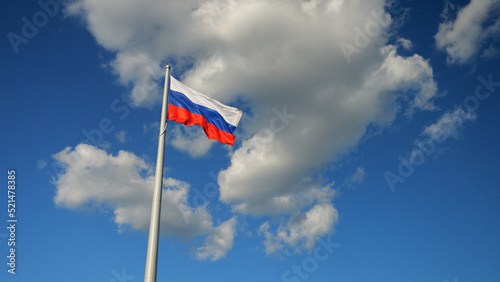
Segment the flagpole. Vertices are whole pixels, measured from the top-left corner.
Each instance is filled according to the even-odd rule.
[[[166,71],[163,98],[160,127],[160,132],[158,146],[155,179],[155,184],[153,194],[148,245],[145,271],[144,282],[156,282],[157,274],[158,246],[161,209],[162,188],[163,176],[164,153],[165,145],[165,133],[167,125],[168,100],[168,96],[170,84],[170,64],[165,67]]]

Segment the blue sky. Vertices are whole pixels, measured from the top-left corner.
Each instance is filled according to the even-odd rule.
[[[41,0],[3,3],[2,32],[1,158],[4,180],[1,207],[4,228],[0,229],[1,281],[143,281],[165,65],[170,63],[173,75],[188,86],[244,111],[233,148],[207,139],[201,128],[169,123],[167,132],[158,281],[500,281],[500,252],[499,130],[500,82],[499,65],[500,4],[499,0],[447,1],[262,1],[258,0],[116,1],[77,0],[70,3]],[[16,170],[16,275],[8,274],[7,171]]]

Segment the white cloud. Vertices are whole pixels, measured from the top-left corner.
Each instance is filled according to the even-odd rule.
[[[500,0],[473,0],[467,5],[459,10],[454,21],[451,19],[450,14],[455,8],[449,1],[443,14],[444,22],[440,24],[437,34],[435,36],[436,44],[439,49],[445,50],[448,56],[447,61],[451,64],[462,64],[470,62],[478,56],[486,56],[499,48],[490,45],[486,53],[480,55],[487,42],[493,41],[497,41],[500,31]]]
[[[119,142],[124,144],[125,143],[128,141],[129,137],[126,131],[124,130],[122,130],[118,132],[115,135],[115,136],[118,140]]]
[[[401,91],[399,97],[406,100],[410,99],[409,105],[405,113],[407,116],[411,116],[418,110],[437,110],[437,107],[433,104],[433,100],[436,96],[438,91],[436,82],[434,81],[432,68],[427,60],[416,54],[410,57],[404,57],[397,55],[395,46],[387,45],[381,49],[381,54],[385,57],[383,62],[376,71],[375,69],[365,83],[363,91],[370,93],[378,93],[382,101],[385,99],[391,102],[390,98],[381,96],[389,92]]]
[[[199,0],[173,1],[147,0],[140,3],[130,0],[120,1],[119,5],[95,0],[80,0],[71,3],[68,10],[71,15],[81,17],[100,45],[117,54],[111,66],[124,84],[132,84],[134,90],[142,85],[143,77],[150,75],[152,81],[160,77],[159,64],[167,59],[175,61],[175,70],[183,73],[182,77],[185,84],[225,103],[234,102],[239,96],[251,107],[237,131],[243,144],[230,153],[231,165],[219,173],[220,200],[232,206],[233,211],[243,214],[281,216],[288,218],[290,223],[279,227],[282,236],[273,235],[281,244],[310,246],[316,237],[307,234],[294,224],[303,210],[310,219],[306,221],[310,230],[322,230],[318,234],[328,232],[315,224],[326,222],[331,232],[337,219],[331,201],[334,194],[332,187],[310,177],[312,173],[356,146],[370,125],[387,126],[402,112],[409,117],[421,110],[436,110],[433,100],[438,91],[429,62],[417,54],[405,57],[398,54],[396,46],[388,45],[389,35],[394,33],[389,24],[380,24],[373,15],[397,21],[397,15],[384,14],[385,0],[363,1],[318,0],[314,1],[252,0]],[[366,30],[378,24],[377,32],[372,32],[367,44],[348,63],[339,45],[344,42],[355,44],[356,30]],[[147,106],[159,99],[161,90],[152,87],[141,96],[132,90],[131,98],[136,106]],[[186,135],[175,134],[173,145],[180,150],[187,150]],[[211,147],[204,143],[197,153],[192,148],[187,151],[194,156],[204,155]],[[313,220],[315,211],[321,208],[326,212],[322,220]],[[291,239],[292,234],[302,234],[306,243]],[[195,147],[198,143],[194,137],[189,144]]]
[[[439,120],[434,123],[430,125],[425,127],[423,131],[423,135],[431,139],[436,142],[440,143],[446,140],[451,137],[458,138],[459,134],[459,130],[465,121],[473,121],[477,118],[475,112],[465,112],[462,108],[458,108],[453,111],[449,111],[442,115]]]
[[[295,215],[285,224],[280,225],[274,234],[270,229],[270,225],[267,221],[261,225],[259,231],[265,236],[265,240],[264,244],[268,255],[273,254],[288,253],[289,249],[299,253],[303,250],[311,251],[314,247],[318,239],[333,232],[333,228],[338,219],[338,212],[331,204],[319,204],[314,206],[306,212]]]
[[[158,62],[154,61],[151,57],[143,53],[128,53],[124,52],[118,54],[115,60],[111,63],[111,67],[120,78],[120,81],[125,85],[133,84],[133,86],[130,95],[131,104],[135,106],[150,107],[162,100],[161,89],[157,81],[165,75],[158,66]]]
[[[345,90],[346,85],[331,85],[326,90],[308,91],[308,100],[318,101],[314,103],[302,100],[298,97],[290,97],[287,113],[297,116],[276,132],[269,131],[265,134],[257,134],[244,141],[242,145],[231,156],[231,165],[219,174],[220,200],[234,205],[237,211],[254,214],[287,212],[303,207],[288,199],[302,199],[310,187],[302,182],[307,178],[309,173],[356,144],[365,132],[368,125],[372,123],[384,124],[393,120],[396,113],[393,103],[398,91],[407,91],[411,94],[400,99],[411,99],[407,112],[423,109],[436,109],[431,101],[436,93],[437,86],[432,78],[432,70],[426,61],[417,55],[407,58],[396,55],[396,47],[388,46],[378,53],[383,55],[383,61],[361,81],[361,87]],[[267,117],[271,120],[276,117]]]
[[[195,158],[203,156],[207,153],[215,142],[215,141],[207,138],[204,132],[201,127],[195,126],[178,126],[172,127],[172,125],[169,129],[167,138],[169,143],[178,150],[186,152],[192,157]]]
[[[411,50],[413,48],[413,44],[410,40],[403,38],[399,38],[397,41],[397,43],[405,49],[407,50]]]
[[[160,125],[159,127],[160,122],[151,122],[147,124],[145,122],[143,125],[143,132],[144,134],[152,132],[156,133],[160,133],[159,132]]]
[[[339,190],[343,188],[344,187],[346,187],[350,189],[364,183],[366,175],[365,170],[363,167],[358,167],[354,173],[350,176],[345,178],[344,182],[339,186]]]
[[[67,148],[53,156],[66,170],[53,181],[56,186],[56,194],[54,200],[56,205],[70,209],[98,209],[113,210],[114,220],[120,230],[130,227],[136,230],[148,231],[149,227],[150,210],[154,183],[153,167],[141,158],[129,152],[121,151],[115,156],[108,154],[104,151],[90,145],[80,144],[73,149]],[[236,219],[230,219],[218,226],[214,226],[212,218],[204,206],[193,208],[188,202],[189,184],[182,181],[170,178],[165,178],[162,199],[161,233],[176,236],[186,240],[199,236],[207,236],[206,245],[201,247],[214,260],[221,258],[231,248],[235,234],[234,226]]]
[[[245,214],[260,215],[271,215],[276,216],[286,214],[290,214],[318,203],[328,203],[335,197],[335,191],[331,184],[324,187],[319,187],[318,184],[313,181],[306,179],[302,179],[289,191],[285,193],[276,195],[270,195],[266,197],[259,196],[254,199],[247,197],[240,201],[233,203],[233,211]]]
[[[482,52],[481,57],[481,58],[488,59],[492,59],[498,57],[498,56],[500,52],[499,48],[494,47],[491,43],[490,46]]]
[[[361,184],[364,182],[365,178],[365,172],[364,168],[360,167],[359,166],[356,170],[356,172],[350,177],[349,182],[349,183],[356,184]]]
[[[413,164],[421,164],[425,159],[424,153],[428,156],[435,154],[437,155],[447,150],[442,148],[436,148],[436,144],[444,143],[448,138],[459,138],[461,129],[466,121],[474,121],[477,117],[475,112],[471,111],[465,111],[461,108],[456,108],[455,110],[446,112],[435,122],[425,127],[421,135],[423,137],[415,141],[415,148],[410,152],[408,157],[410,162]]]
[[[215,228],[214,232],[205,239],[204,246],[200,247],[196,249],[196,256],[199,260],[203,260],[210,259],[211,261],[215,261],[226,256],[227,251],[231,249],[233,245],[235,232],[236,219],[235,217],[223,223]]]
[[[47,162],[45,160],[41,159],[42,160],[37,160],[37,167],[38,169],[42,169],[46,167],[47,166]]]

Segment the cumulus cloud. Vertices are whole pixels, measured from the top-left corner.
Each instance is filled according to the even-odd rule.
[[[356,144],[365,132],[368,125],[373,123],[384,124],[393,120],[396,113],[393,102],[398,95],[397,91],[404,91],[405,95],[401,99],[410,99],[407,113],[420,109],[436,109],[431,100],[436,93],[437,86],[432,77],[432,70],[426,61],[418,55],[406,58],[397,55],[395,46],[388,46],[378,52],[384,57],[380,65],[362,80],[361,87],[345,90],[346,85],[330,85],[328,89],[308,92],[308,99],[318,101],[310,105],[288,105],[287,113],[297,116],[287,121],[278,132],[268,131],[264,134],[256,134],[243,142],[242,146],[231,155],[231,165],[219,174],[220,196],[222,201],[233,204],[240,211],[244,210],[251,213],[257,213],[252,205],[258,205],[260,210],[276,210],[282,207],[283,211],[288,211],[288,205],[278,205],[270,199],[280,199],[290,194],[300,198],[309,191],[308,185],[303,180],[314,170]],[[271,207],[263,208],[264,203],[268,203]]]
[[[111,210],[114,215],[113,219],[120,231],[128,228],[145,231],[149,230],[149,221],[151,210],[151,204],[154,182],[153,167],[143,159],[129,152],[121,151],[115,156],[93,146],[84,144],[80,144],[73,149],[69,147],[52,156],[65,169],[54,181],[56,188],[56,194],[54,198],[56,205],[70,209],[90,209]],[[182,181],[170,178],[165,178],[162,196],[161,233],[167,235],[174,235],[186,240],[199,236],[207,237],[205,244],[197,250],[198,257],[202,259],[209,257],[216,260],[224,256],[233,244],[235,233],[234,227],[236,220],[232,218],[218,226],[214,226],[212,218],[205,206],[193,208],[188,202],[189,184]]]
[[[119,76],[121,82],[125,85],[133,85],[129,98],[132,105],[146,107],[151,107],[162,99],[159,85],[157,82],[164,74],[158,65],[159,64],[149,56],[143,53],[132,53],[132,54],[124,52],[117,55],[115,60],[110,64],[115,73]]]
[[[200,127],[196,126],[192,126],[188,127],[184,126],[180,127],[177,126],[169,129],[168,141],[172,146],[181,151],[187,152],[191,157],[195,158],[203,156],[207,153],[215,142],[215,141],[207,138],[204,132]]]
[[[399,17],[386,9],[390,4],[383,0],[366,1],[320,0],[311,1],[255,0],[198,0],[176,1],[145,0],[140,2],[125,0],[118,4],[93,0],[78,0],[70,3],[67,10],[69,15],[81,18],[100,45],[117,54],[109,66],[115,71],[122,83],[131,86],[130,99],[137,106],[149,106],[161,97],[159,89],[151,82],[160,77],[160,63],[167,59],[175,62],[174,69],[185,84],[225,103],[244,100],[250,109],[237,130],[242,140],[241,146],[230,152],[230,165],[219,173],[220,200],[232,206],[233,212],[261,216],[279,216],[287,218],[287,223],[263,232],[270,250],[288,248],[309,249],[317,238],[332,231],[337,220],[337,213],[331,202],[334,195],[333,186],[311,176],[315,171],[357,145],[369,125],[388,126],[400,113],[409,118],[417,112],[438,109],[433,103],[438,91],[429,62],[420,55],[402,56],[397,53],[397,47],[389,41],[394,31],[391,23]],[[174,132],[175,136],[171,144],[180,150],[188,151],[192,156],[201,156],[211,148],[206,142],[197,152],[194,148],[198,141],[188,133]],[[347,60],[341,48],[342,43],[355,44],[360,31],[366,36],[363,46]],[[192,141],[190,148],[185,145],[187,135]],[[399,40],[399,44],[409,47],[409,42]]]
[[[234,216],[233,218],[223,223],[219,226],[206,238],[203,246],[197,248],[196,252],[196,256],[199,260],[203,260],[210,259],[211,261],[215,261],[225,256],[228,250],[232,248],[234,239],[235,231],[236,219]]]
[[[447,61],[451,64],[462,64],[470,62],[478,56],[487,57],[497,52],[498,46],[494,47],[491,43],[498,43],[498,37],[500,33],[500,0],[472,0],[468,5],[458,10],[455,20],[449,15],[457,9],[451,2],[447,2],[443,15],[444,21],[439,26],[438,32],[435,36],[436,44],[438,48],[444,50],[448,54]],[[487,50],[482,50],[489,41],[490,44]]]
[[[268,255],[275,254],[288,253],[290,249],[299,253],[303,250],[311,251],[314,247],[317,239],[329,234],[334,231],[333,228],[338,219],[338,211],[330,204],[323,203],[315,205],[305,213],[301,213],[291,217],[287,223],[280,225],[274,233],[273,232],[268,221],[264,222],[260,227],[259,232],[265,235],[265,239],[264,246]]]

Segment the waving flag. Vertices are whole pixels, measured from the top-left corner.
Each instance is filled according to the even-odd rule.
[[[215,100],[210,98],[203,94],[184,85],[171,76],[168,106],[168,119],[190,126],[194,124],[201,126],[209,139],[214,139],[229,145],[234,145],[235,138],[233,134],[237,126],[242,115],[242,110],[225,105]]]

